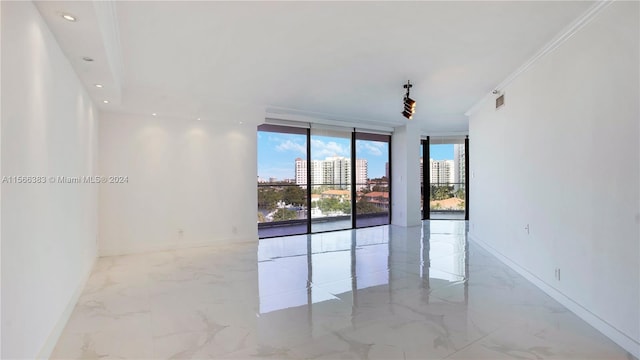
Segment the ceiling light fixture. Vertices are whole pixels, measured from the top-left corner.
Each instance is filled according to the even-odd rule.
[[[72,15],[67,13],[63,13],[62,15],[61,13],[62,18],[63,18],[68,21],[72,22],[76,22],[78,18]]]
[[[200,121],[202,119],[198,117],[197,120]]]
[[[93,62],[94,60],[93,58],[89,57],[83,57],[82,59],[87,62]]]
[[[157,114],[156,113],[152,113],[152,116],[157,116]]]
[[[103,85],[101,84],[95,84],[95,87],[98,88],[103,88]]]
[[[413,85],[411,84],[409,80],[408,79],[407,84],[402,85],[404,86],[402,87],[406,89],[406,94],[404,98],[404,109],[402,113],[403,116],[408,119],[412,119],[413,115],[415,112],[416,101],[410,98],[410,89]]]
[[[110,102],[107,100],[103,100],[104,105],[105,104],[108,104]]]

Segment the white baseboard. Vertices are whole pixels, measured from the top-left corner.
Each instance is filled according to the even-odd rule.
[[[36,359],[49,359],[65,327],[68,322],[73,311],[82,293],[95,265],[97,257],[93,257],[90,265],[77,286],[73,294],[48,337],[44,344],[38,353]]]
[[[467,237],[472,241],[477,244],[497,258],[543,291],[596,329],[637,358],[640,358],[640,343],[611,325],[603,319],[594,314],[580,304],[575,301],[545,282],[498,251],[471,233]]]

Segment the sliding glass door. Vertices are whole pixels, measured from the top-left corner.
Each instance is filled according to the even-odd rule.
[[[427,137],[421,144],[422,155],[421,160],[421,175],[423,219],[468,219],[468,139],[458,138],[441,138]]]
[[[268,125],[261,125],[258,129],[258,165],[257,192],[258,202],[257,217],[259,238],[308,233],[307,219],[308,215],[307,206],[307,184],[306,171],[303,167],[307,158],[307,129]]]
[[[312,129],[310,138],[311,148],[311,233],[352,228],[352,178],[351,133],[330,130]]]
[[[355,227],[359,228],[390,223],[390,170],[389,166],[390,136],[373,134],[355,133],[355,152],[356,156],[355,173],[355,194],[356,201],[355,212],[356,216]]]
[[[389,224],[391,219],[390,135],[363,133],[353,131],[315,128],[302,128],[266,124],[258,126],[258,220],[258,232],[260,238],[331,231]]]

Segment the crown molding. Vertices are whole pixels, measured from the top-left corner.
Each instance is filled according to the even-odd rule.
[[[568,40],[596,17],[603,10],[616,0],[598,0],[581,15],[566,27],[546,44],[530,58],[512,73],[495,87],[492,91],[497,90],[498,94],[502,94],[504,89],[508,85],[534,65],[540,60],[552,52],[562,44]],[[473,105],[470,109],[465,112],[465,116],[470,116],[475,112],[488,100],[495,95],[489,92],[479,101]]]

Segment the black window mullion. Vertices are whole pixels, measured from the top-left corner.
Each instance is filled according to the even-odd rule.
[[[430,219],[430,193],[431,189],[430,178],[430,164],[429,160],[430,156],[430,139],[428,135],[426,139],[427,140],[423,140],[423,200],[423,219],[428,220]]]
[[[357,217],[356,208],[356,183],[355,185],[356,179],[356,145],[355,147],[356,139],[356,134],[355,128],[351,134],[351,196],[351,207],[352,225],[352,229],[356,229],[356,215]]]
[[[468,136],[466,136],[464,145],[465,147],[465,220],[469,220],[469,140]]]
[[[311,234],[311,206],[312,202],[311,173],[311,148],[310,133],[310,129],[306,129],[307,154],[306,158],[307,170],[307,183],[306,181],[307,187],[307,234]]]
[[[392,145],[391,140],[392,142],[392,136],[388,136],[388,169],[389,167],[387,182],[389,198],[388,203],[388,211],[389,217],[388,221],[390,225],[392,221],[392,179]]]

